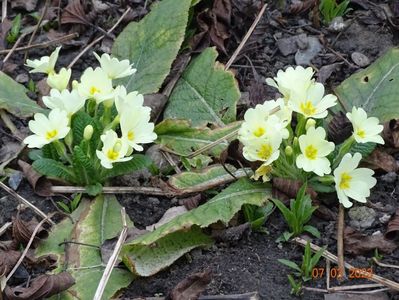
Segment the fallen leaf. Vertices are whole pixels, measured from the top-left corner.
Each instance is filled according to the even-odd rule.
[[[157,228],[167,223],[176,217],[187,212],[188,211],[185,206],[175,206],[177,207],[172,207],[167,210],[162,217],[157,223],[147,226],[146,229],[148,231],[153,231]]]
[[[34,10],[35,10],[38,0],[15,0],[11,1],[11,8],[14,9],[24,9],[29,12],[31,12]]]
[[[69,1],[68,5],[63,9],[61,16],[61,24],[69,24],[67,23],[76,24],[82,24],[87,25],[88,22],[86,14],[87,15],[81,2],[81,0],[71,0],[73,1]]]
[[[61,292],[66,290],[76,283],[71,275],[67,272],[62,272],[55,275],[41,275],[31,280],[29,286],[26,286],[26,282],[20,286],[12,287],[7,286],[4,291],[5,296],[9,300],[34,300],[39,299],[48,298]]]
[[[200,203],[202,199],[202,196],[199,192],[199,194],[189,197],[181,199],[179,199],[179,203],[180,205],[184,205],[187,210],[191,210],[199,206]]]
[[[7,43],[6,38],[8,33],[12,26],[12,22],[8,19],[6,18],[1,22],[0,31],[0,49],[3,50],[7,48]]]
[[[251,231],[251,224],[248,222],[243,224],[225,229],[226,228],[219,230],[215,230],[212,232],[212,236],[216,241],[226,243],[232,244],[236,244],[239,241],[244,237],[246,236],[248,237]]]
[[[353,131],[353,127],[351,123],[344,113],[341,111],[334,115],[331,121],[329,122],[328,127],[328,139],[335,143],[336,144],[340,144],[350,137]]]
[[[31,221],[27,222],[22,220],[19,214],[13,219],[12,235],[14,239],[20,243],[24,246],[26,246],[30,239],[38,223],[36,219],[32,219]],[[48,232],[45,228],[41,227],[38,231],[32,243],[31,248],[36,248],[37,244],[39,243],[41,239],[44,239],[48,237]]]
[[[382,134],[382,135],[387,146],[390,146],[395,148],[399,148],[399,119],[392,119],[384,124],[384,128]]]
[[[255,76],[255,77],[251,82],[248,88],[249,96],[249,102],[252,107],[254,107],[258,104],[263,104],[265,101],[267,94],[266,92],[267,90],[264,84],[260,79],[259,76]]]
[[[146,94],[144,97],[144,106],[147,106],[151,108],[151,119],[152,121],[156,121],[159,117],[163,110],[168,100],[168,99],[164,94],[158,93],[154,93],[152,94]]]
[[[325,83],[331,76],[343,63],[344,62],[337,62],[339,63],[335,63],[328,65],[322,66],[319,70],[317,74],[317,81],[323,84],[325,84]]]
[[[3,174],[4,168],[5,167],[13,160],[17,157],[24,148],[25,146],[18,143],[10,142],[9,142],[5,144],[0,148],[0,174]]]
[[[211,281],[212,277],[212,273],[211,269],[206,269],[205,271],[189,275],[189,276],[177,284],[177,285],[168,295],[167,299],[176,300],[194,300],[198,299],[202,292],[204,292],[207,286]]]
[[[392,241],[385,238],[383,234],[380,233],[371,235],[367,235],[355,230],[350,227],[345,227],[344,233],[344,237],[345,251],[350,254],[357,255],[362,255],[373,251],[377,248],[380,252],[389,254],[393,252],[397,247],[396,243]]]
[[[20,160],[18,160],[18,164],[21,168],[25,176],[35,192],[37,195],[45,197],[52,196],[53,194],[51,190],[51,186],[52,186],[51,182],[44,176],[35,171],[32,166],[24,161]]]
[[[21,255],[20,251],[11,250],[3,251],[5,250],[0,250],[0,277],[3,276],[7,276],[8,274],[13,268],[19,259]]]
[[[199,13],[196,18],[199,32],[192,37],[190,44],[192,50],[199,52],[210,46],[216,46],[217,49],[225,54],[227,54],[224,43],[224,41],[230,37],[231,17],[231,5],[230,0],[214,0],[212,9],[207,9]]]
[[[276,177],[272,179],[273,188],[274,188],[278,189],[281,193],[282,192],[290,198],[288,199],[294,199],[297,195],[298,191],[299,191],[303,184],[304,183],[298,180],[294,180],[285,178],[280,178]],[[312,199],[316,199],[317,198],[317,194],[311,187],[307,187],[306,191],[307,195],[308,193]]]
[[[382,149],[375,149],[365,160],[365,162],[370,166],[368,167],[374,170],[376,170],[381,169],[387,172],[396,172],[398,169],[398,165],[396,159],[390,154],[386,152]]]
[[[397,209],[394,216],[392,217],[387,226],[387,229],[385,233],[385,238],[392,240],[397,239],[399,236],[399,209]]]
[[[303,1],[296,1],[291,4],[288,9],[288,12],[291,14],[295,14],[295,15],[304,13],[308,11],[314,7],[316,5],[317,1],[315,0],[307,0]]]

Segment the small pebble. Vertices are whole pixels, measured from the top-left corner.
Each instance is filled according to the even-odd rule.
[[[353,52],[351,55],[352,61],[357,65],[360,67],[365,67],[369,65],[370,63],[370,62],[369,58],[365,55],[359,52]]]
[[[385,174],[380,177],[381,180],[387,183],[393,183],[397,180],[397,176],[396,172],[389,172]]]
[[[390,220],[391,216],[390,214],[383,214],[379,219],[380,223],[385,224]]]
[[[357,206],[352,208],[351,208],[348,213],[349,216],[351,220],[350,221],[350,225],[357,228],[362,229],[368,228],[372,226],[376,217],[376,213],[374,209],[363,206]]]

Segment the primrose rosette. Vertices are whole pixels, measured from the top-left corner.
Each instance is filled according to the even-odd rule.
[[[361,108],[353,107],[352,111],[346,114],[353,127],[352,135],[339,145],[327,140],[327,135],[323,125],[323,119],[328,117],[330,108],[334,107],[337,103],[337,96],[330,94],[325,94],[325,87],[313,79],[314,71],[310,68],[297,67],[288,67],[286,71],[279,70],[275,78],[266,78],[266,83],[278,89],[283,97],[276,100],[270,100],[249,109],[245,112],[244,121],[238,133],[238,137],[243,146],[243,155],[249,161],[258,163],[253,179],[267,181],[274,177],[293,179],[306,183],[316,191],[336,191],[340,203],[347,208],[352,206],[352,201],[365,202],[376,182],[373,170],[365,168],[359,168],[359,164],[362,158],[361,147],[356,146],[363,143],[384,144],[381,134],[383,127],[375,117],[368,117],[366,112]]]
[[[157,137],[154,131],[154,124],[150,122],[151,109],[143,105],[144,97],[136,91],[128,92],[124,86],[115,86],[112,80],[133,75],[136,71],[128,60],[121,61],[106,54],[100,56],[94,53],[101,66],[94,69],[90,67],[84,71],[79,81],[75,80],[71,81],[71,69],[63,68],[56,73],[55,67],[60,47],[50,55],[36,60],[27,60],[27,66],[32,68],[31,72],[47,73],[47,82],[51,89],[49,95],[43,97],[43,102],[49,110],[47,114],[37,113],[29,123],[29,129],[33,134],[27,137],[24,141],[29,148],[40,148],[35,153],[40,155],[31,155],[34,160],[33,167],[39,172],[51,178],[59,179],[72,184],[87,186],[93,186],[104,183],[108,178],[130,172],[150,165],[149,160],[143,155],[135,153],[144,150],[143,144],[152,143]]]

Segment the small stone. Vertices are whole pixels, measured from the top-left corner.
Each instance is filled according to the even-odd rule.
[[[342,17],[335,17],[331,22],[328,28],[331,31],[335,32],[339,32],[346,28],[346,26],[347,26]]]
[[[277,40],[277,45],[279,49],[283,56],[287,56],[294,53],[298,50],[298,42],[299,40],[306,40],[306,44],[305,49],[307,46],[307,39],[306,34],[300,34],[302,35],[293,36],[286,38],[282,38]],[[299,42],[299,43],[303,43],[301,42]]]
[[[313,58],[315,58],[322,49],[322,46],[317,37],[309,37],[307,38],[308,42],[308,46],[306,49],[302,50],[301,46],[298,44],[299,49],[295,55],[295,61],[297,65],[310,65]]]
[[[308,48],[310,43],[309,39],[306,34],[302,34],[295,37],[296,38],[296,42],[299,49],[304,50]]]
[[[365,67],[369,65],[370,63],[370,62],[369,58],[365,55],[359,52],[354,52],[351,54],[351,58],[354,63],[360,67]]]
[[[18,83],[27,83],[29,79],[28,75],[24,73],[17,75],[15,79]]]
[[[397,176],[396,172],[389,172],[385,174],[380,177],[381,180],[387,183],[393,183],[397,180]]]
[[[391,215],[389,214],[383,214],[379,219],[380,223],[384,224],[388,223],[389,219],[390,221]]]
[[[350,219],[350,224],[351,226],[359,229],[363,229],[371,227],[374,222],[376,217],[376,213],[374,209],[366,207],[367,206],[356,206],[358,207],[351,208],[348,213],[349,216],[351,220]]]

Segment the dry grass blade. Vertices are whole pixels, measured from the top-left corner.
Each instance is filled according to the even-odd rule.
[[[344,223],[345,209],[341,203],[339,206],[338,220],[337,227],[337,246],[338,262],[338,266],[339,270],[342,270],[342,277],[339,278],[342,280],[346,278],[345,266],[344,255],[344,242],[343,238],[344,234]]]
[[[100,281],[95,294],[93,300],[101,300],[106,286],[117,260],[122,247],[126,239],[127,235],[127,229],[126,212],[124,207],[122,207],[121,211],[121,215],[123,227],[118,240],[116,244],[113,252],[107,264],[102,277]]]

